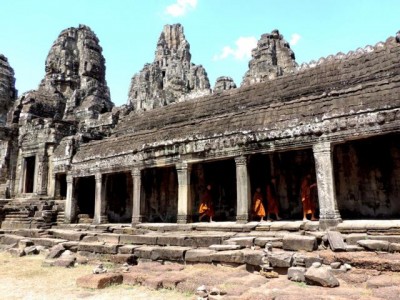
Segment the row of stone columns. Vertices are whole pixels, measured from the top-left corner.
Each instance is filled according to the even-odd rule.
[[[320,225],[327,228],[336,225],[341,221],[337,206],[335,191],[332,158],[332,144],[327,142],[314,145],[313,150],[316,167],[318,195],[320,210]],[[249,213],[251,201],[250,188],[250,181],[247,164],[247,157],[243,156],[235,157],[236,170],[237,192],[237,222],[244,223],[249,220]],[[190,222],[192,209],[192,204],[190,184],[191,164],[183,162],[176,165],[178,180],[178,208],[177,223],[184,223]],[[140,168],[134,168],[131,173],[133,181],[133,199],[132,224],[137,224],[143,221],[143,217],[141,214],[141,172]],[[102,183],[102,173],[95,173],[96,185],[94,223],[99,224],[107,221],[106,212],[105,193]],[[72,222],[76,211],[76,204],[73,198],[73,178],[69,174],[67,177],[67,189],[66,210],[65,217],[67,222]]]

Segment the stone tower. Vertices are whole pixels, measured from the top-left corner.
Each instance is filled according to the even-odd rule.
[[[95,118],[101,113],[111,111],[113,104],[110,99],[110,93],[105,78],[105,60],[102,54],[102,50],[97,37],[93,31],[87,26],[80,24],[78,28],[69,28],[62,31],[52,46],[47,57],[45,68],[46,74],[39,87],[38,92],[58,94],[64,99],[64,103],[63,119],[74,119]]]
[[[7,59],[4,55],[0,54],[0,126],[4,126],[6,122],[7,114],[9,110],[13,104],[17,96],[17,91],[15,88],[15,84],[14,71],[10,66]]]
[[[154,62],[150,64],[146,64],[141,71],[132,77],[128,98],[128,104],[132,105],[135,111],[147,110],[177,102],[190,98],[210,93],[210,83],[205,69],[200,65],[196,65],[191,62],[190,46],[185,37],[183,28],[181,24],[175,24],[173,25],[165,25],[157,43]]]
[[[269,34],[263,34],[258,42],[257,47],[252,50],[252,58],[249,63],[249,69],[243,77],[242,86],[250,85],[259,82],[263,82],[294,71],[297,65],[295,61],[295,56],[288,43],[279,32],[278,30],[274,30]]]

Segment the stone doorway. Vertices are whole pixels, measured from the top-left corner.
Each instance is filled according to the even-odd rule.
[[[377,219],[400,218],[400,135],[385,135],[387,136],[375,137],[349,142],[335,146],[333,155],[335,178],[336,196],[339,210],[343,219],[359,219],[372,218]]]
[[[142,172],[142,190],[144,194],[142,198],[142,206],[141,210],[145,221],[157,223],[157,222],[166,223],[176,223],[177,219],[178,188],[177,173],[175,167],[163,167],[157,168],[144,169]]]
[[[213,219],[215,221],[236,221],[236,215],[237,195],[236,186],[236,168],[234,159],[228,159],[230,160],[225,160],[202,163],[193,165],[191,175],[191,192],[193,204],[193,208],[192,215],[195,217],[193,221],[197,222],[199,217],[198,211],[202,196],[204,193],[207,185],[211,183],[212,189],[212,197],[214,205],[215,215]]]
[[[59,200],[63,200],[66,199],[67,185],[66,178],[66,174],[64,173],[59,173],[61,174],[56,174],[55,191],[55,199]]]
[[[77,205],[77,210],[78,222],[79,222],[86,218],[93,219],[94,215],[95,201],[95,176],[89,176],[87,177],[79,177],[75,179],[75,197]]]
[[[109,223],[131,223],[132,215],[132,189],[133,185],[132,181],[132,177],[130,173],[120,172],[122,173],[105,174],[105,183],[106,211]]]
[[[25,168],[24,187],[24,193],[33,193],[34,191],[35,168],[36,161],[36,157],[34,156],[29,156],[31,157],[26,157],[24,163]]]
[[[264,205],[266,208],[266,189],[267,183],[271,181],[271,177],[275,177],[276,181],[276,190],[279,206],[280,217],[286,220],[302,220],[302,208],[300,190],[302,179],[308,174],[310,174],[313,182],[316,182],[315,169],[315,164],[312,149],[299,150],[266,154],[259,154],[251,155],[249,159],[249,172],[251,187],[251,201],[256,188],[260,187],[264,197]],[[317,190],[315,189],[312,195],[316,208],[317,216],[318,214],[318,201]],[[276,216],[272,215],[273,219]]]

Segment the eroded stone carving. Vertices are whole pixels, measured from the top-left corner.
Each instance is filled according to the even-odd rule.
[[[225,76],[221,76],[216,79],[216,82],[213,91],[216,92],[220,92],[226,90],[234,89],[237,87],[234,81],[231,77]]]
[[[148,110],[167,105],[171,103],[178,102],[210,93],[210,85],[206,71],[201,65],[196,65],[191,62],[190,46],[185,37],[182,25],[178,24],[172,25],[165,25],[157,43],[154,62],[150,64],[146,64],[143,69],[132,77],[129,93],[128,103],[132,105],[134,110],[139,111]]]
[[[6,121],[7,114],[10,108],[17,97],[17,91],[15,88],[15,84],[14,71],[9,64],[7,59],[4,55],[0,54],[0,125],[5,125]]]
[[[295,56],[288,43],[279,32],[278,30],[274,30],[269,34],[263,34],[258,42],[257,47],[252,50],[252,58],[249,63],[249,69],[243,77],[242,86],[250,85],[256,83],[270,80],[288,73],[294,72],[297,66],[295,60]]]

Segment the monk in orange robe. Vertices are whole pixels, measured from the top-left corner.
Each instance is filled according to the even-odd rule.
[[[265,211],[263,203],[263,197],[261,193],[261,189],[258,187],[253,197],[252,210],[255,216],[260,217],[260,222],[262,222],[265,220],[263,219],[265,216]]]
[[[214,222],[212,221],[212,217],[214,216],[214,211],[213,207],[211,189],[211,185],[207,185],[206,191],[203,196],[200,204],[199,211],[200,216],[199,219],[200,222],[203,218],[203,217],[207,216],[210,218],[210,222]]]
[[[282,220],[279,216],[279,210],[277,194],[276,189],[276,178],[272,177],[270,182],[267,186],[266,190],[267,194],[267,221],[271,221],[270,215],[273,214],[271,213],[275,214],[277,220]]]
[[[303,221],[307,221],[307,215],[311,213],[311,221],[316,221],[317,219],[315,216],[315,205],[313,201],[312,200],[311,194],[312,190],[316,187],[316,183],[312,184],[311,181],[311,175],[308,174],[302,181],[301,186],[301,199],[303,207]]]

